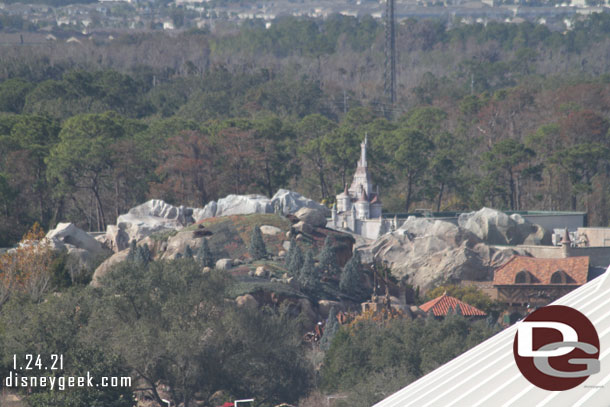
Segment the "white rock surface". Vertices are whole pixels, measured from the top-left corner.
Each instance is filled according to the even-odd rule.
[[[295,192],[283,189],[279,189],[271,199],[271,203],[274,212],[280,213],[284,215],[296,213],[300,208],[306,208],[317,209],[323,211],[326,217],[330,216],[330,210],[326,207],[313,200],[305,197]]]
[[[281,229],[277,227],[268,225],[261,225],[260,228],[261,233],[267,235],[271,235],[273,236],[281,232]]]
[[[224,259],[219,259],[216,263],[216,269],[221,270],[229,270],[233,267],[233,263],[232,259],[226,258]]]
[[[161,200],[153,199],[131,209],[125,214],[118,216],[116,225],[111,225],[107,227],[107,238],[111,243],[115,252],[120,251],[128,247],[130,241],[134,239],[138,241],[152,234],[166,230],[178,230],[192,222],[192,209],[183,206],[177,207],[169,204]]]
[[[269,198],[262,195],[229,195],[226,197],[218,200],[215,216],[241,215],[259,213],[273,213],[273,209],[270,202]]]
[[[70,246],[90,252],[92,256],[107,255],[107,251],[97,240],[81,229],[70,223],[59,223],[55,229],[51,230],[47,233],[46,237],[55,249],[60,249],[67,248]]]
[[[211,218],[216,216],[217,206],[216,201],[212,201],[206,204],[204,208],[194,208],[192,217],[195,222],[198,222],[204,219]]]

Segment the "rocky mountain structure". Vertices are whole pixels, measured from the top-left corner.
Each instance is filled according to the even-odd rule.
[[[66,250],[68,254],[73,260],[75,265],[81,269],[90,270],[111,254],[111,251],[87,233],[71,223],[59,223],[56,228],[48,232],[46,236],[50,243],[50,245],[54,250],[61,251]]]
[[[550,233],[538,225],[531,224],[518,215],[509,216],[499,211],[487,207],[478,211],[461,215],[456,224],[447,221],[410,217],[396,231],[383,235],[372,243],[360,246],[364,261],[371,262],[375,261],[386,262],[396,277],[402,279],[424,291],[439,283],[466,280],[490,280],[493,276],[493,270],[504,263],[514,254],[527,254],[522,250],[513,246],[521,244],[550,244]],[[502,249],[501,245],[513,245]]]
[[[116,225],[108,225],[106,235],[103,240],[115,253],[127,248],[131,240],[139,241],[155,233],[166,231],[177,231],[191,224],[210,218],[223,216],[257,214],[266,214],[279,213],[283,215],[294,214],[303,208],[314,210],[319,214],[318,219],[324,217],[324,225],[326,221],[326,216],[330,216],[330,210],[324,206],[295,192],[281,189],[270,199],[261,195],[229,195],[216,201],[211,201],[203,208],[192,208],[181,206],[174,206],[161,200],[153,199],[131,209],[125,214],[119,216]],[[322,224],[320,220],[316,223]]]

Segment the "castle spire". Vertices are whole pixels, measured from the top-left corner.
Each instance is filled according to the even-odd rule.
[[[368,142],[368,133],[365,133],[365,137],[363,142],[361,144],[361,157],[359,165],[359,167],[367,168],[367,159],[366,161]]]

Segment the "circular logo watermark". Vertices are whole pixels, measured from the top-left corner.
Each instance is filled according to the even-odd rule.
[[[513,346],[514,355],[517,366],[526,379],[538,387],[550,391],[561,391],[573,388],[584,382],[591,375],[599,372],[600,368],[599,356],[600,350],[599,338],[595,328],[588,318],[580,312],[567,306],[554,305],[541,308],[532,313],[519,323]]]

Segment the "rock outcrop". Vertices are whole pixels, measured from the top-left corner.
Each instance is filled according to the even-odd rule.
[[[196,222],[210,217],[237,215],[243,215],[259,213],[273,213],[273,208],[270,199],[262,195],[230,195],[220,199],[216,202],[213,201],[209,203],[201,210],[197,209],[193,210],[193,217]]]
[[[98,266],[93,275],[90,285],[94,287],[101,287],[101,280],[104,276],[108,274],[112,267],[126,260],[129,253],[129,248],[114,254]]]
[[[489,208],[483,208],[478,211],[461,214],[458,218],[458,226],[471,232],[488,244],[501,245],[534,244],[551,244],[551,234],[538,225],[527,222],[520,214],[514,214],[510,216],[500,211]]]
[[[271,203],[274,212],[284,215],[289,214],[294,214],[302,208],[308,208],[322,211],[326,217],[330,217],[330,210],[325,206],[318,203],[295,192],[283,189],[279,189],[271,199]]]
[[[481,280],[490,279],[494,268],[510,257],[516,251],[508,249],[496,249],[488,245],[472,231],[445,221],[411,217],[395,232],[384,235],[371,244],[360,249],[364,260],[370,262],[374,260],[387,261],[397,279],[408,277],[408,282],[424,291],[439,283],[463,280]]]
[[[58,249],[56,250],[66,249],[70,246],[90,252],[93,255],[104,255],[108,253],[104,248],[101,243],[84,231],[71,223],[59,223],[56,228],[51,230],[47,233],[46,237],[50,242],[53,248]]]
[[[107,227],[107,239],[115,252],[121,251],[128,247],[131,240],[139,241],[145,237],[149,236],[154,233],[166,230],[178,230],[192,222],[192,217],[193,209],[182,206],[178,207],[169,204],[161,200],[153,199],[131,209],[125,214],[118,216],[116,225],[111,225]]]
[[[326,216],[324,211],[319,209],[305,208],[301,208],[294,214],[299,220],[304,222],[314,227],[323,227],[327,224]]]
[[[86,232],[71,223],[59,223],[55,229],[49,231],[46,236],[52,248],[59,251],[65,250],[71,260],[71,265],[79,271],[92,272],[97,265],[111,254],[110,250],[104,247],[101,243]]]

